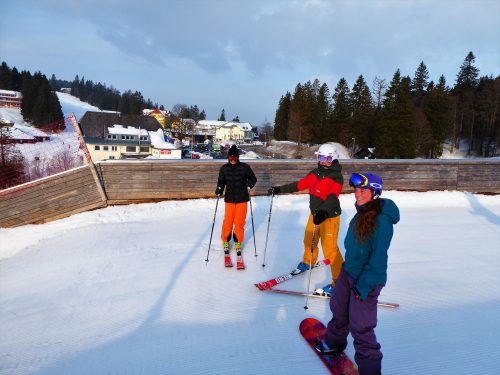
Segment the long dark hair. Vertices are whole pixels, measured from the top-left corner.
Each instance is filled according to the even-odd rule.
[[[374,199],[365,204],[358,212],[358,216],[355,225],[355,235],[358,241],[363,242],[373,233],[376,227],[376,218],[380,213],[382,209],[382,204],[380,199]]]

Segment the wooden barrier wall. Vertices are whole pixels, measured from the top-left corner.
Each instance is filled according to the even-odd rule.
[[[96,163],[97,177],[89,165],[6,190],[0,191],[0,227],[10,227],[33,223],[40,223],[65,217],[73,214],[108,205],[158,201],[171,199],[208,198],[214,197],[219,168],[226,160],[179,160],[175,161],[145,160],[122,161],[118,160]],[[500,194],[500,159],[396,160],[351,160],[341,160],[345,182],[343,191],[352,192],[347,183],[351,172],[366,171],[378,174],[384,179],[384,189],[408,191],[451,190]],[[253,195],[264,195],[271,186],[285,184],[301,178],[317,165],[313,160],[292,160],[288,159],[274,160],[248,160],[258,179]]]

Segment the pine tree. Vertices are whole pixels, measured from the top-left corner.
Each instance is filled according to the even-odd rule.
[[[330,94],[329,89],[326,83],[323,83],[320,87],[315,102],[315,112],[317,116],[313,125],[313,143],[325,143],[328,139],[327,135],[328,133],[329,119],[331,115],[332,105],[330,99]]]
[[[453,120],[452,117],[452,108],[450,98],[449,90],[446,85],[445,77],[442,74],[437,85],[429,90],[429,96],[428,103],[425,109],[425,113],[432,129],[432,138],[433,142],[430,149],[430,153],[428,156],[431,158],[436,158],[442,156],[443,147],[446,137],[446,132]]]
[[[276,111],[274,125],[274,138],[279,141],[288,140],[287,134],[289,125],[290,105],[291,99],[291,95],[288,91],[284,96],[281,97]]]
[[[378,158],[414,158],[416,149],[415,117],[411,98],[410,87],[410,79],[406,77],[401,79],[399,68],[395,73],[387,91],[381,112],[381,118],[378,126],[376,138],[376,153]]]
[[[429,74],[426,66],[423,61],[419,65],[416,71],[413,79],[411,82],[411,91],[412,95],[415,99],[417,106],[422,106],[422,102],[425,94],[428,83]]]
[[[457,75],[457,80],[453,92],[457,97],[456,128],[452,142],[454,143],[454,147],[458,148],[461,140],[463,138],[467,139],[474,125],[474,102],[474,89],[477,85],[478,81],[479,70],[473,65],[475,61],[475,57],[473,53],[469,52],[461,66]]]
[[[350,101],[350,90],[347,81],[343,78],[341,78],[336,87],[333,96],[333,106],[330,125],[329,141],[338,142],[346,146],[351,143],[353,132],[352,133],[351,119],[352,107]]]
[[[204,108],[200,113],[199,120],[205,120],[206,118],[206,114],[204,110]]]
[[[475,61],[475,57],[472,51],[469,52],[461,66],[458,73],[455,87],[455,91],[459,92],[463,92],[465,90],[471,89],[476,87],[478,83],[479,69],[473,65]]]
[[[12,74],[11,70],[5,62],[1,62],[3,63],[0,66],[0,89],[9,90],[13,90]]]
[[[219,116],[218,121],[226,121],[225,113],[225,109],[222,109],[220,117]]]
[[[353,144],[357,145],[364,148],[373,147],[373,133],[374,107],[372,101],[370,90],[365,81],[363,76],[361,74],[357,79],[352,89],[350,96],[350,100],[352,108],[352,119],[351,117],[352,128]],[[352,150],[353,155],[356,150]]]

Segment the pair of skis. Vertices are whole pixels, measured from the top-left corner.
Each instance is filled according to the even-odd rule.
[[[309,292],[310,291],[305,292],[281,289],[274,289],[275,286],[291,279],[296,276],[303,274],[304,272],[294,274],[293,272],[287,273],[269,280],[254,284],[259,290],[283,294],[316,298],[325,299],[329,299],[329,296],[321,295]],[[382,307],[391,308],[397,308],[401,305],[395,303],[378,301],[378,306]],[[318,262],[313,266],[312,270],[314,270],[330,264],[329,259],[325,259]]]

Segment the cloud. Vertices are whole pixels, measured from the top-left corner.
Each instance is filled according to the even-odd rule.
[[[359,70],[351,76],[369,73],[386,75],[400,67],[403,74],[412,74],[420,62],[426,58],[433,59],[440,53],[459,54],[456,70],[469,50],[492,50],[493,58],[499,56],[498,38],[500,27],[496,17],[500,12],[500,3],[494,1],[444,0],[437,3],[431,0],[413,1],[323,1],[319,0],[299,1],[266,1],[262,0],[244,1],[223,0],[207,1],[175,1],[159,2],[151,0],[138,1],[98,0],[77,1],[49,0],[43,3],[44,8],[82,18],[94,26],[98,36],[125,54],[149,63],[168,66],[171,61],[183,61],[209,73],[218,74],[228,72],[236,66],[243,66],[249,74],[259,77],[274,70],[292,70],[311,65],[319,71],[327,69],[335,71],[347,72],[355,68]],[[441,69],[443,62],[439,62],[436,69]],[[370,66],[363,66],[365,60]]]

